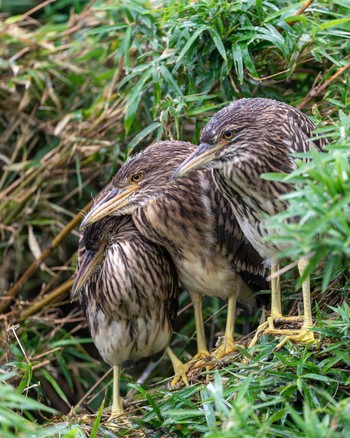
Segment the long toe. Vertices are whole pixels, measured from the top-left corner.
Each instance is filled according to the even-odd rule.
[[[306,328],[301,328],[300,330],[296,330],[291,334],[287,334],[281,342],[275,347],[275,351],[279,350],[285,345],[287,341],[290,341],[294,343],[302,345],[306,345],[310,343],[315,343],[315,337],[313,332]]]
[[[187,364],[181,364],[176,367],[176,369],[174,369],[175,373],[174,377],[170,383],[170,388],[174,388],[178,386],[182,383],[186,386],[189,386],[188,378],[186,373],[187,371]]]
[[[255,334],[253,338],[248,345],[248,348],[250,348],[256,345],[257,342],[260,337],[269,326],[269,321],[267,321],[261,324],[260,324],[256,330]]]
[[[175,375],[170,384],[170,388],[174,388],[178,386],[183,382],[187,386],[189,385],[188,378],[189,374],[193,374],[192,375],[201,370],[204,369],[208,370],[208,366],[210,369],[211,357],[209,351],[199,351],[189,362],[182,364],[178,364],[174,367]]]
[[[192,370],[195,369],[199,369],[205,367],[206,367],[210,364],[211,360],[211,356],[209,352],[207,351],[200,351],[186,364],[187,366],[187,372]]]
[[[125,413],[119,414],[112,413],[104,425],[109,428],[115,430],[119,430],[122,428],[129,428],[133,425],[129,419]]]
[[[211,355],[214,359],[219,360],[223,358],[226,355],[233,352],[238,351],[238,350],[235,344],[232,340],[228,340],[224,339],[224,342],[215,350],[211,353]]]

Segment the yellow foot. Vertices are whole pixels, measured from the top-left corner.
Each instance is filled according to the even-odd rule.
[[[124,411],[112,411],[111,415],[110,416],[104,424],[107,427],[111,429],[117,429],[130,427],[132,424],[128,418]]]
[[[115,423],[120,421],[118,420],[123,420],[125,416],[124,411],[112,411],[112,412],[107,421],[109,423]]]
[[[260,337],[269,326],[269,319],[268,317],[268,321],[265,322],[259,325],[252,340],[251,341],[248,345],[248,348],[250,348],[254,346],[257,342]]]
[[[302,328],[298,330],[279,330],[280,334],[284,334],[286,335],[282,341],[275,347],[275,351],[277,351],[283,347],[287,341],[291,341],[291,342],[304,345],[305,344],[313,343],[315,342],[315,338],[314,333],[306,328]]]
[[[250,343],[249,342],[248,348],[253,347],[257,342],[261,335],[265,335],[269,334],[274,335],[283,335],[283,334],[287,335],[299,332],[302,329],[278,329],[274,327],[277,325],[284,325],[291,324],[295,326],[298,321],[301,325],[304,319],[303,316],[284,316],[280,316],[268,317],[266,322],[262,323],[257,329],[255,335]]]
[[[202,368],[206,366],[210,360],[210,355],[208,351],[203,351],[197,353],[189,362],[182,364],[177,365],[175,371],[175,375],[170,383],[170,387],[177,387],[182,380],[186,386],[189,386],[188,378],[187,376],[189,372],[193,370]]]
[[[131,421],[129,420],[125,414],[120,414],[122,415],[112,417],[112,414],[104,424],[104,426],[109,428],[110,429],[115,430],[119,430],[122,428],[130,428],[132,425]]]
[[[181,381],[187,386],[189,386],[189,384],[186,372],[187,372],[187,365],[189,364],[179,364],[174,371],[175,371],[175,373],[174,377],[170,383],[171,388],[172,387],[174,387],[178,386]]]
[[[187,367],[187,372],[191,370],[204,367],[211,360],[210,353],[207,351],[201,351],[196,354],[190,361],[185,364]]]
[[[238,350],[233,340],[224,338],[223,336],[223,341],[219,347],[211,353],[211,356],[218,360],[222,359],[224,356],[228,354]]]
[[[114,400],[111,410],[111,414],[107,421],[108,423],[117,422],[126,418],[123,407],[123,400],[120,396],[116,396],[118,397]]]

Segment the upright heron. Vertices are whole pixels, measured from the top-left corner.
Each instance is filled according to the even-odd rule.
[[[220,297],[228,300],[227,322],[223,342],[214,353],[215,358],[219,358],[236,349],[234,339],[235,308],[237,298],[252,309],[256,304],[251,290],[260,290],[266,288],[265,271],[263,260],[245,237],[236,219],[230,204],[222,195],[213,179],[211,171],[192,172],[188,177],[170,183],[170,177],[183,160],[196,149],[190,142],[166,141],[152,145],[132,157],[122,166],[113,179],[112,188],[88,214],[82,223],[84,227],[109,215],[121,215],[130,214],[140,232],[154,242],[165,247],[172,257],[181,283],[189,292],[193,302],[197,335],[197,354],[187,366],[192,366],[193,362],[199,360],[196,364],[203,364],[202,360],[209,356],[205,338],[202,313],[202,301],[204,295]]]
[[[292,191],[292,186],[275,181],[263,180],[260,175],[270,172],[278,172],[289,173],[296,169],[296,161],[292,154],[299,152],[308,152],[313,147],[320,151],[327,142],[323,139],[314,137],[315,126],[309,118],[298,110],[286,104],[271,99],[259,98],[238,100],[216,113],[202,131],[199,146],[179,167],[174,174],[175,178],[186,175],[191,171],[202,167],[213,169],[215,181],[230,202],[236,218],[247,239],[263,258],[271,262],[272,278],[279,269],[274,255],[284,247],[264,239],[270,234],[264,223],[265,218],[285,210],[287,203],[280,196]],[[296,342],[306,343],[314,340],[313,332],[309,331],[313,324],[312,320],[309,276],[302,283],[304,310],[304,322],[300,330],[277,330],[274,326],[274,319],[282,317],[281,300],[278,276],[272,280],[272,295],[271,316],[261,330],[269,326],[268,333],[289,335],[278,345],[278,349],[289,339]],[[308,265],[308,257],[302,257],[297,265],[302,276]]]

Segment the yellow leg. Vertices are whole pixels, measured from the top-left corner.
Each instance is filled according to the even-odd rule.
[[[276,350],[278,350],[289,340],[296,343],[305,344],[315,341],[314,333],[308,329],[313,328],[311,305],[310,282],[310,278],[308,275],[302,283],[303,300],[304,310],[304,322],[302,326],[299,330],[291,330],[290,334],[286,333],[288,335],[277,345]],[[298,266],[299,272],[302,277],[307,267],[309,262],[306,257],[302,257],[299,261]]]
[[[267,319],[267,324],[269,329],[274,331],[274,320],[277,318],[282,318],[281,290],[280,287],[280,278],[279,274],[276,278],[275,274],[279,271],[279,263],[272,263],[271,268],[271,274],[273,278],[271,280],[271,315]]]
[[[271,314],[264,323],[260,324],[256,331],[255,335],[251,342],[249,343],[248,348],[249,348],[255,345],[258,339],[263,332],[267,329],[274,330],[274,318],[282,318],[281,294],[280,287],[280,279],[279,274],[276,278],[274,275],[279,269],[279,264],[274,262],[271,266],[271,274],[273,277],[271,281]]]
[[[304,321],[303,328],[309,329],[313,327],[311,304],[310,280],[310,276],[307,276],[302,284],[303,297],[304,313]],[[299,259],[298,267],[301,277],[303,275],[308,266],[309,262],[306,257],[303,257]]]
[[[123,414],[124,413],[123,404],[123,400],[120,396],[120,377],[121,367],[119,366],[113,366],[113,398],[112,409],[111,414],[108,420],[108,421],[112,421],[117,417]]]
[[[225,332],[224,341],[212,354],[216,359],[220,359],[227,354],[237,350],[234,341],[235,314],[236,310],[236,293],[228,298],[228,304],[226,325]]]
[[[189,385],[188,379],[186,373],[187,368],[187,364],[182,363],[175,354],[172,349],[168,346],[166,349],[166,351],[172,363],[175,377],[174,377],[173,381],[177,383],[178,381],[182,380],[186,386],[190,386]]]
[[[183,377],[184,373],[186,376],[191,369],[201,368],[205,366],[208,371],[210,369],[206,366],[206,362],[210,359],[210,355],[206,345],[204,326],[202,310],[203,295],[193,292],[190,293],[192,302],[193,302],[197,342],[197,354],[188,362],[180,366],[178,375],[176,375],[170,384],[170,386],[175,386],[179,383],[181,379],[184,381]]]
[[[281,302],[279,289],[279,283],[272,281],[271,285],[272,289],[271,317],[269,317],[267,322],[259,326],[255,336],[249,346],[254,345],[260,334],[264,331],[264,334],[281,335],[285,335],[282,341],[276,346],[275,350],[279,350],[289,340],[296,343],[305,344],[315,341],[314,334],[309,329],[313,326],[311,308],[310,285],[310,279],[309,276],[303,281],[302,285],[304,309],[304,317],[296,316],[283,317],[281,310]],[[279,318],[286,323],[290,322],[294,323],[304,318],[303,326],[299,329],[278,329],[274,328],[274,319]],[[303,257],[299,260],[298,267],[301,277],[303,275],[309,263],[307,258]],[[272,265],[272,273],[276,272],[278,265]]]
[[[195,320],[196,331],[197,343],[197,353],[192,360],[196,360],[205,357],[209,356],[209,354],[206,343],[204,327],[203,315],[202,308],[203,296],[197,293],[191,293],[190,295],[193,303]]]
[[[277,318],[282,317],[281,295],[280,284],[280,279],[279,275],[276,277],[272,278],[271,283],[271,318]],[[275,273],[278,272],[279,268],[279,264],[277,263],[272,263],[271,268],[271,274],[274,276]]]

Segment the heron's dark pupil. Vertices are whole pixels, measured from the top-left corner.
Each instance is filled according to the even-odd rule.
[[[229,131],[225,131],[224,134],[224,138],[229,139],[233,136],[233,131],[231,130],[227,130]]]
[[[139,181],[140,177],[140,175],[138,174],[134,174],[132,177],[132,181],[136,182]]]

